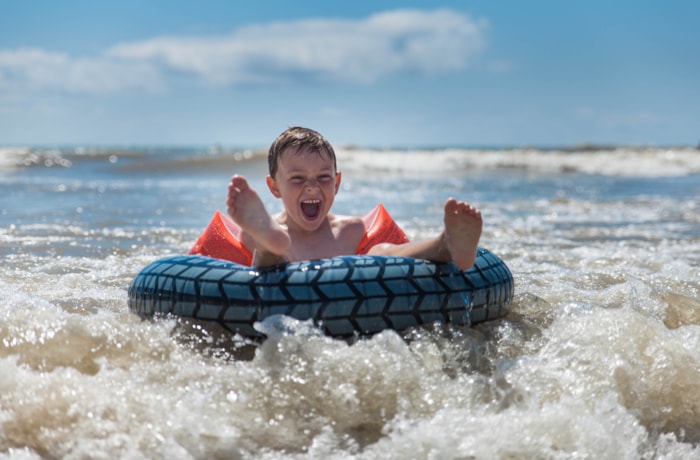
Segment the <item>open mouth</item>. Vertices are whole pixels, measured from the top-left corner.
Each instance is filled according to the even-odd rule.
[[[309,219],[313,219],[319,216],[320,210],[320,204],[321,204],[320,200],[305,200],[301,202],[301,210],[304,216]]]

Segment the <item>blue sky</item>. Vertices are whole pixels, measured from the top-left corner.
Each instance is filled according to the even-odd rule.
[[[0,145],[78,144],[83,145],[186,145],[267,146],[286,126],[305,125],[323,132],[332,142],[376,146],[477,146],[570,145],[585,143],[696,145],[700,140],[700,2],[675,0],[501,1],[259,1],[75,1],[0,0]]]

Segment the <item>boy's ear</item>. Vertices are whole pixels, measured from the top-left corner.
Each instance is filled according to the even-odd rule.
[[[280,193],[279,188],[276,182],[272,177],[268,175],[266,178],[266,182],[269,189],[273,195],[277,198],[281,198],[281,194]]]
[[[338,193],[341,181],[341,177],[342,175],[340,171],[339,170],[336,174],[335,187],[335,194],[337,194]]]

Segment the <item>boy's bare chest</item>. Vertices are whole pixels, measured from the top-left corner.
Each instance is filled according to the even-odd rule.
[[[318,234],[302,235],[298,235],[290,234],[291,244],[288,259],[294,261],[336,257],[337,256],[355,254],[359,243],[359,239],[354,237],[349,237],[338,232],[334,232],[329,230]]]

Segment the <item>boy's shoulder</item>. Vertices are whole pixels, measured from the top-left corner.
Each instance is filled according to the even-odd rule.
[[[362,218],[358,216],[344,215],[334,215],[328,214],[329,221],[333,227],[345,228],[362,227],[364,230],[364,224]]]
[[[342,215],[329,215],[328,217],[335,234],[344,239],[360,241],[364,235],[366,230],[362,218],[358,216]]]

